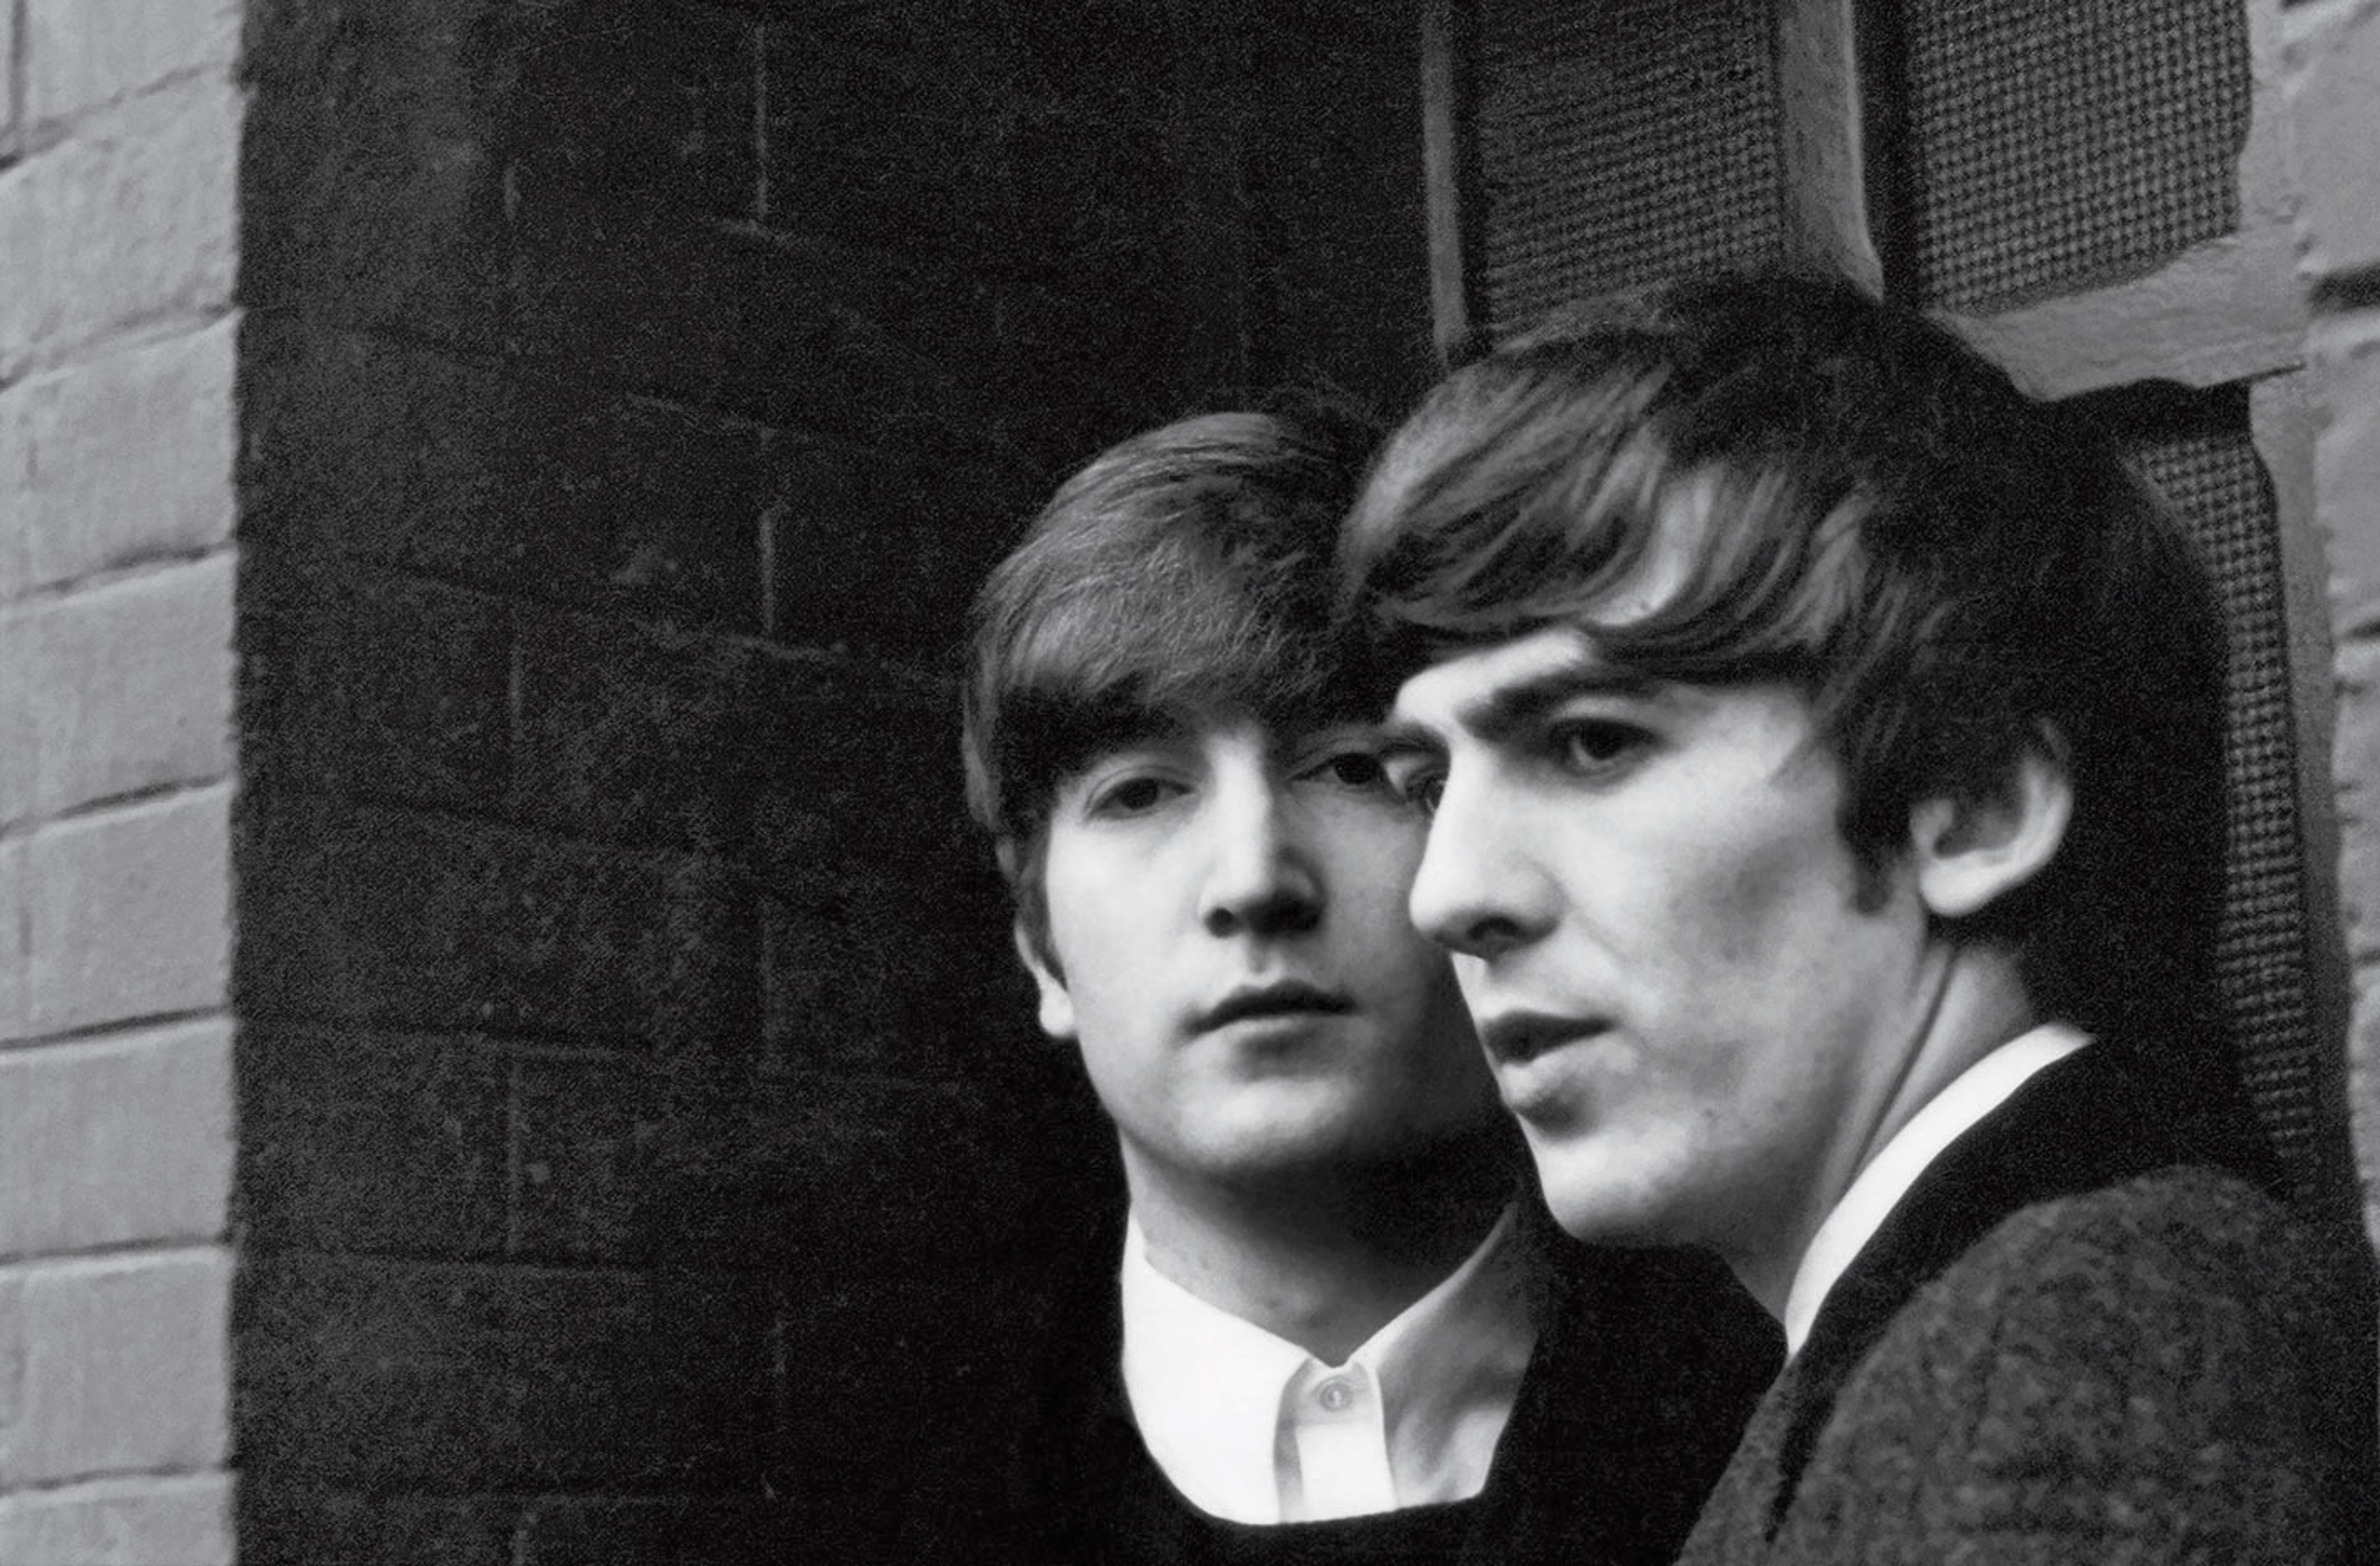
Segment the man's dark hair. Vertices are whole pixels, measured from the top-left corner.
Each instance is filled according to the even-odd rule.
[[[970,809],[997,843],[1024,929],[1049,962],[1041,872],[1050,806],[1062,782],[1105,748],[1146,734],[1155,725],[1237,711],[1284,726],[1359,710],[1363,686],[1348,664],[1361,645],[1337,610],[1331,566],[1338,533],[1368,452],[1367,429],[1319,410],[1296,414],[1220,413],[1184,419],[1130,439],[1102,454],[1059,489],[1017,550],[994,571],[974,604],[962,740]]]
[[[2015,943],[2034,1003],[2101,1033],[2197,1032],[2205,1021],[2223,837],[2223,626],[2205,578],[2168,509],[2075,411],[2036,402],[1947,329],[1835,281],[1763,273],[1684,283],[1606,315],[1518,340],[1451,373],[1390,438],[1346,531],[1342,570],[1375,625],[1380,678],[1399,680],[1446,653],[1561,625],[1590,632],[1601,655],[1651,677],[1705,684],[1780,679],[1803,690],[1847,780],[1841,832],[1871,873],[1906,847],[1912,807],[1929,797],[1988,797],[2030,747],[2063,760],[2076,795],[2064,846],[2041,875],[1961,927]],[[1654,605],[1614,601],[1658,550],[1685,560],[1683,577]]]

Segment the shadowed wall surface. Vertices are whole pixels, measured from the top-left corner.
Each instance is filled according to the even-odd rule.
[[[1112,1154],[1069,1059],[1035,1037],[990,856],[962,817],[954,745],[953,644],[974,587],[1062,473],[1121,434],[1317,361],[1386,395],[1422,372],[1427,333],[1408,37],[1398,24],[1293,49],[1166,6],[284,0],[250,9],[242,234],[237,1057],[243,1253],[234,1331],[243,1560],[450,1563],[783,1560],[790,1501],[817,1559],[970,1354],[982,1297],[1116,1184]]]

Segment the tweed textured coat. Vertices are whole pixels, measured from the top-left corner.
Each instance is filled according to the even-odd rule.
[[[1764,1399],[1683,1553],[1684,1563],[2288,1562],[2292,1566],[2364,1560],[2374,1524],[2372,1310],[2360,1257],[2320,1241],[2275,1199],[2256,1139],[2239,1118],[2202,1110],[2103,1043],[2051,1066],[1942,1155],[1895,1209],[1827,1298],[1807,1341]]]

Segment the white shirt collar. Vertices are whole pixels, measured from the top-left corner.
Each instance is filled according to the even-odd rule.
[[[1894,1208],[1949,1145],[1996,1110],[2032,1076],[2090,1041],[2081,1031],[2060,1022],[2039,1026],[1993,1050],[1972,1065],[1915,1113],[1859,1172],[1815,1232],[1793,1276],[1783,1318],[1787,1354],[1799,1354],[1828,1293]]]
[[[1518,1238],[1518,1209],[1508,1208],[1473,1254],[1455,1270],[1382,1328],[1341,1366],[1325,1366],[1301,1348],[1195,1295],[1154,1269],[1136,1220],[1128,1222],[1122,1275],[1123,1380],[1135,1418],[1152,1458],[1183,1496],[1211,1515],[1254,1524],[1326,1518],[1469,1498],[1481,1490],[1538,1334],[1528,1249]]]

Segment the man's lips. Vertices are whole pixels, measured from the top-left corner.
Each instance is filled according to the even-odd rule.
[[[1197,1031],[1209,1031],[1241,1021],[1265,1017],[1341,1014],[1352,1010],[1352,1002],[1344,995],[1300,981],[1287,981],[1236,990],[1196,1019]]]
[[[1477,1032],[1491,1061],[1499,1064],[1525,1062],[1565,1044],[1604,1032],[1608,1025],[1601,1019],[1534,1012],[1512,1012],[1479,1023]]]

